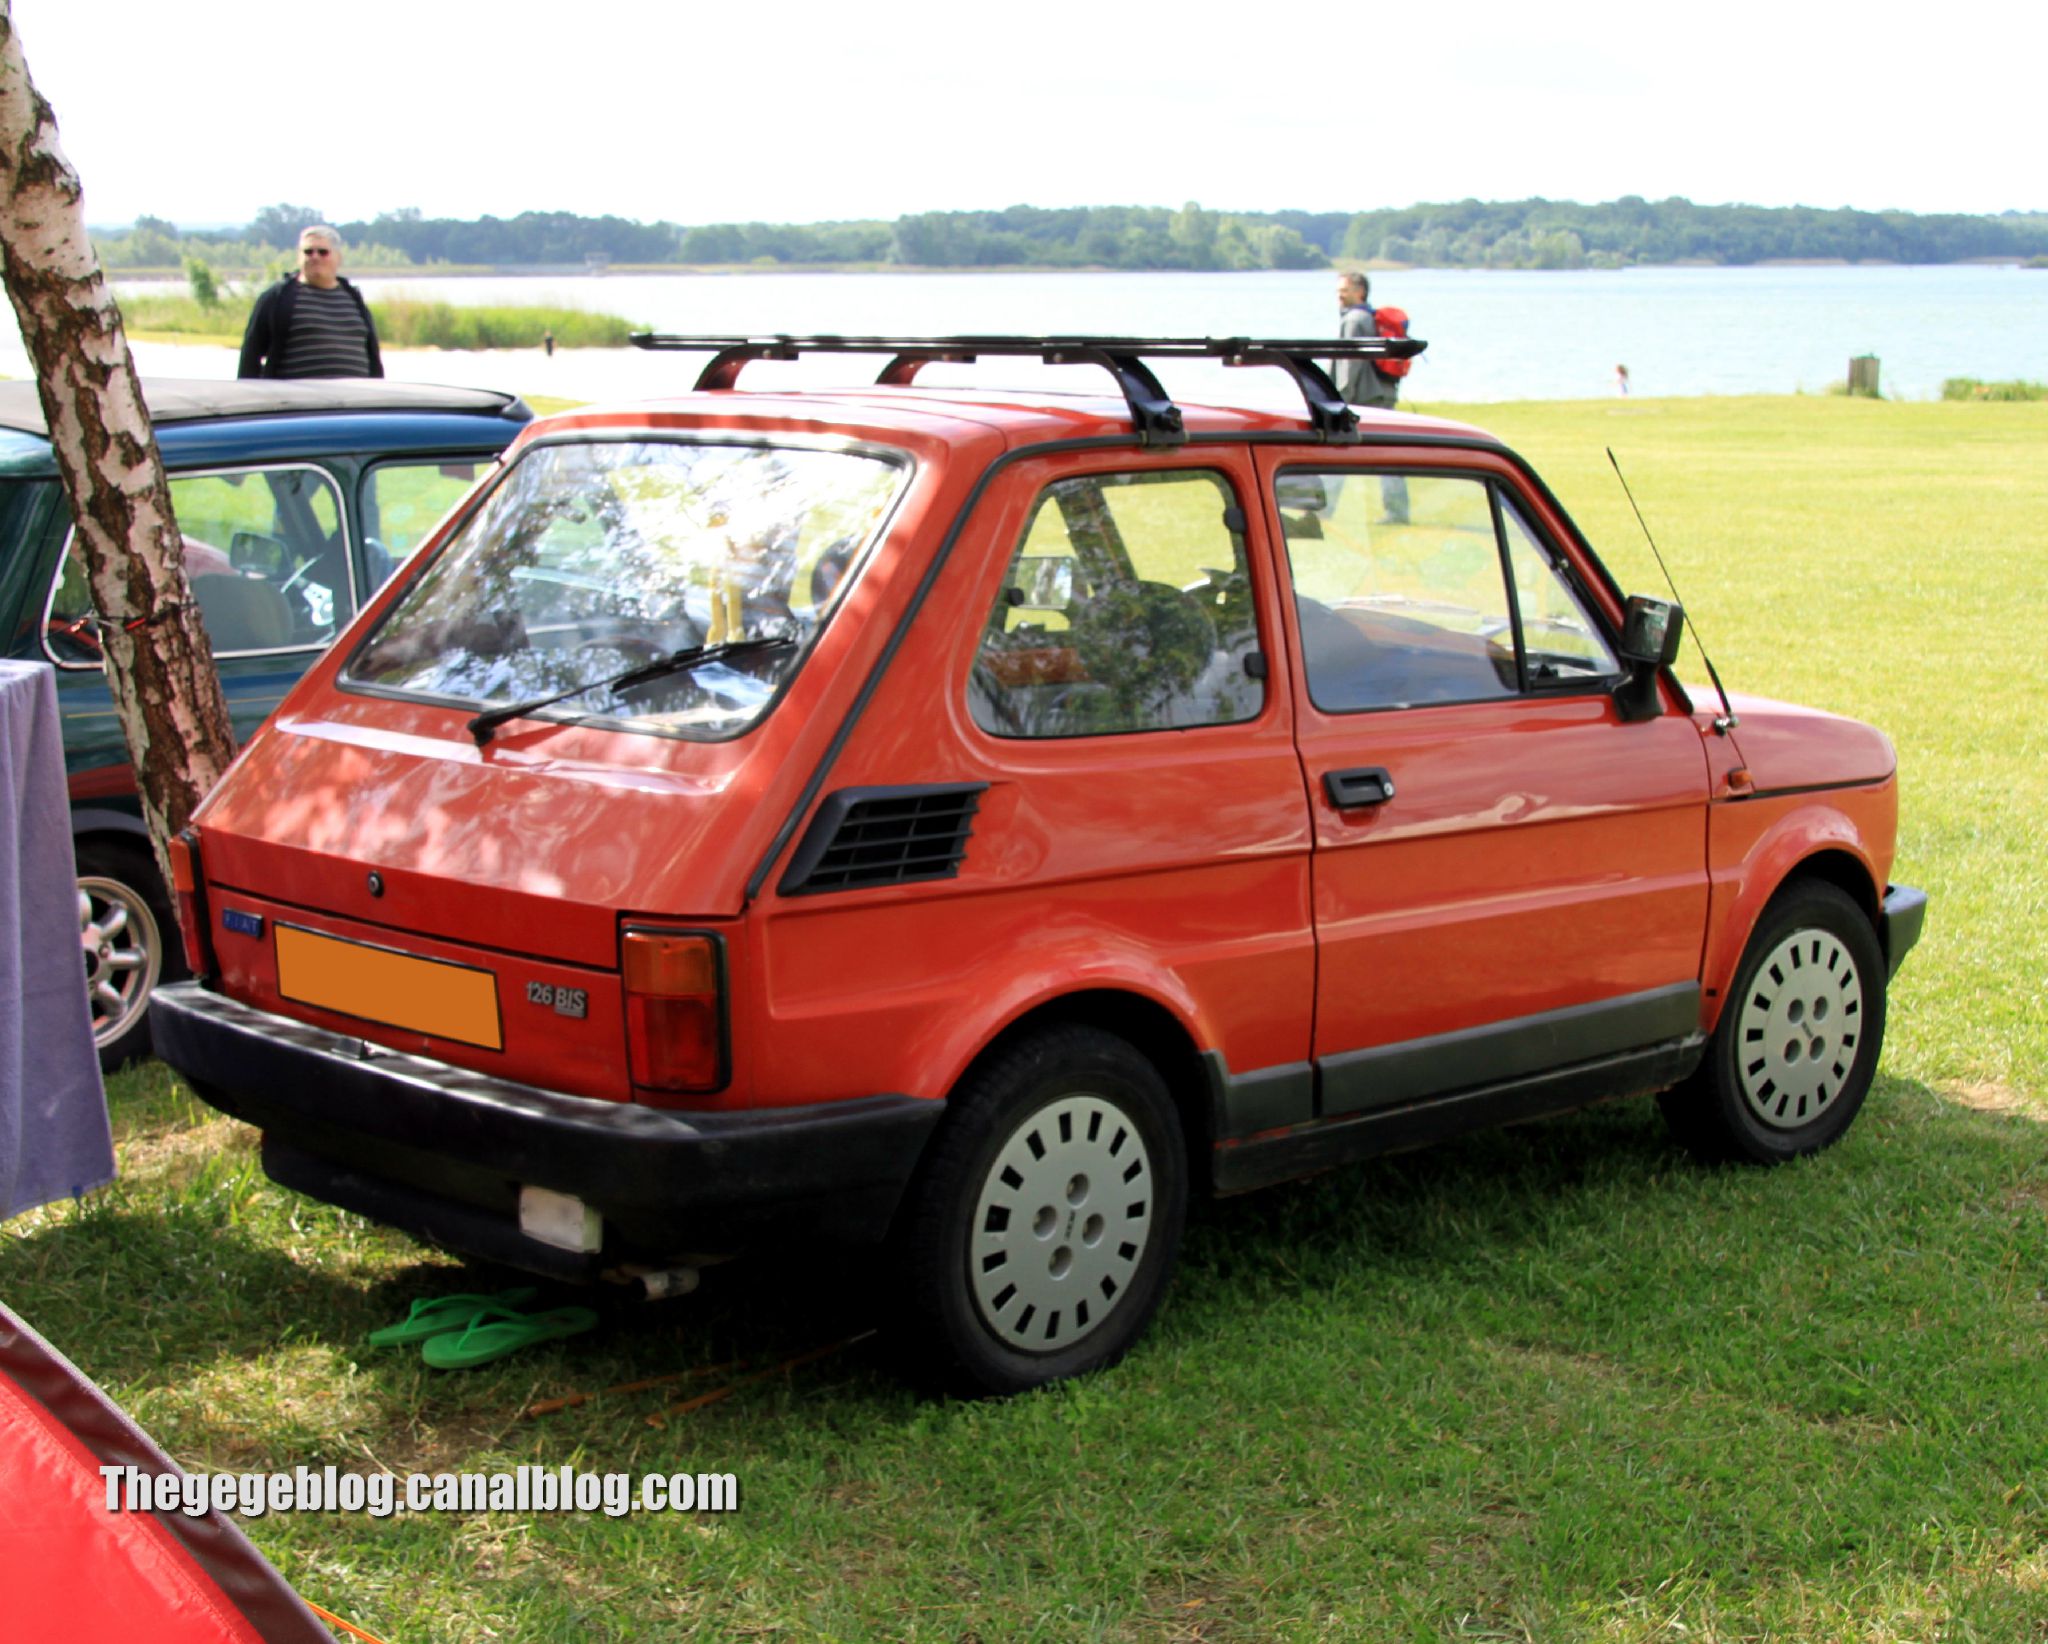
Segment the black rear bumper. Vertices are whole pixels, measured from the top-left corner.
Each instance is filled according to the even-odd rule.
[[[941,1109],[939,1102],[895,1096],[741,1113],[681,1113],[538,1090],[392,1051],[258,1010],[185,982],[159,989],[152,1000],[151,1027],[157,1052],[215,1107],[263,1129],[265,1169],[283,1184],[464,1252],[567,1278],[622,1261],[731,1250],[792,1236],[869,1242],[883,1238]],[[527,1184],[574,1196],[604,1216],[605,1247],[586,1256],[526,1237],[518,1225],[519,1189]]]

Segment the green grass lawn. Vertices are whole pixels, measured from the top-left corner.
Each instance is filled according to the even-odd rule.
[[[2048,592],[2048,403],[1894,405],[1834,397],[1491,405],[1472,415],[1531,456],[1631,591],[1662,587],[1602,450],[1613,445],[1727,683],[1872,719],[1899,744],[1904,816],[1897,876],[1933,894],[1927,934],[1895,985],[1884,1068],[1867,1110],[1839,1148],[1779,1171],[1696,1168],[1668,1143],[1652,1103],[1623,1104],[1379,1162],[1207,1209],[1189,1230],[1182,1270],[1151,1336],[1113,1373],[998,1404],[921,1403],[890,1376],[880,1342],[866,1341],[654,1426],[667,1402],[734,1378],[731,1370],[525,1420],[530,1400],[742,1360],[761,1367],[864,1330],[872,1315],[858,1258],[797,1257],[714,1268],[695,1298],[609,1313],[601,1331],[471,1374],[441,1375],[361,1340],[417,1296],[492,1283],[389,1233],[269,1185],[247,1131],[198,1104],[155,1064],[114,1083],[122,1182],[82,1204],[23,1217],[0,1232],[0,1292],[194,1469],[494,1470],[528,1462],[605,1471],[732,1471],[743,1509],[723,1516],[473,1515],[261,1518],[246,1528],[303,1594],[397,1644],[501,1638],[1700,1640],[2015,1641],[2048,1637],[2048,1445],[2048,740],[2031,700]]]

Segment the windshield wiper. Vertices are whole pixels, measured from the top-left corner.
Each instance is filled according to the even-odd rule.
[[[480,713],[467,722],[466,728],[480,747],[485,746],[498,726],[569,698],[605,687],[620,690],[711,662],[797,645],[798,639],[786,632],[749,639],[685,648],[611,676],[591,680],[554,694],[530,699]]]

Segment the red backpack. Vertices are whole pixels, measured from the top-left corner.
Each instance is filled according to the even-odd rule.
[[[1387,306],[1374,309],[1377,336],[1384,338],[1406,338],[1410,332],[1407,313],[1399,308]],[[1408,375],[1413,363],[1412,359],[1381,358],[1372,361],[1374,368],[1384,376],[1397,379]]]

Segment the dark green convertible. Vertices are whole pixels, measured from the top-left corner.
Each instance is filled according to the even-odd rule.
[[[246,739],[358,608],[487,469],[532,413],[517,397],[493,392],[376,381],[159,381],[144,383],[186,547],[186,567],[206,624],[238,739]],[[0,392],[0,656],[52,662],[57,670],[77,865],[84,976],[102,1060],[109,1067],[147,1047],[147,999],[160,978],[183,973],[166,894],[149,848],[125,746],[102,670],[95,622],[34,383],[8,381]]]

